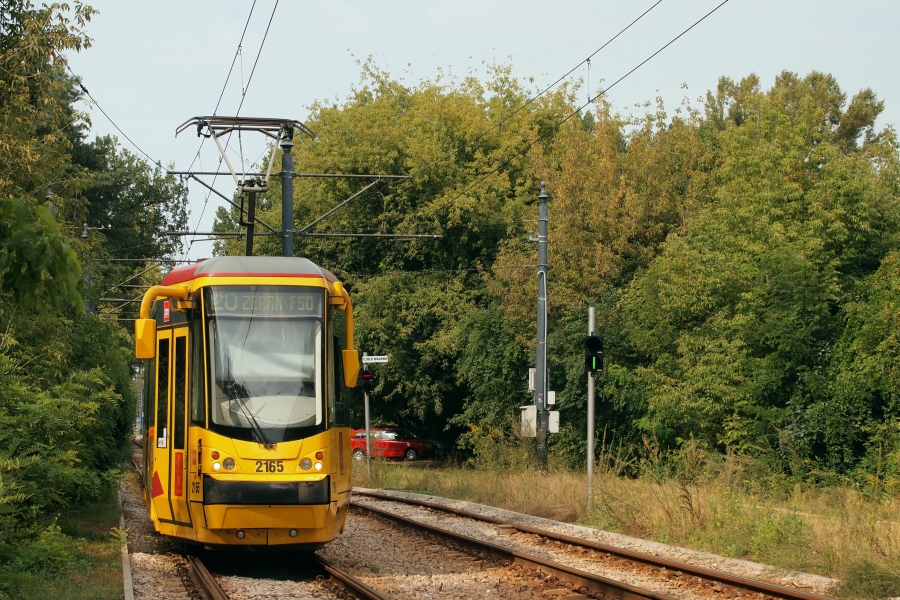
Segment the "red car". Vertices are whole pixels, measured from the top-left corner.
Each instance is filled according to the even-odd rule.
[[[377,457],[403,459],[412,461],[422,458],[432,458],[439,454],[442,448],[440,443],[420,437],[406,429],[397,427],[371,427],[370,432],[371,437],[370,444],[372,457]],[[354,431],[351,441],[353,457],[357,459],[365,458],[366,446],[365,429],[359,429]]]

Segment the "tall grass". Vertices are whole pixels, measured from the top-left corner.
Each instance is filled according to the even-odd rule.
[[[371,487],[417,492],[475,502],[723,555],[843,579],[836,593],[847,598],[884,598],[900,596],[900,499],[867,493],[846,485],[808,485],[774,473],[764,461],[743,456],[711,454],[689,443],[679,453],[662,457],[649,446],[639,456],[603,445],[593,485],[593,511],[587,512],[587,489],[585,473],[552,464],[545,470],[536,469],[529,445],[511,435],[489,432],[481,440],[475,458],[462,465],[449,462],[422,469],[410,464],[373,461]],[[356,472],[356,485],[364,485],[365,466]]]

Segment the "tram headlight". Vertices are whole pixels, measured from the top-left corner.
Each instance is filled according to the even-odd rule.
[[[221,468],[221,464],[218,462],[214,462],[213,464],[213,468],[214,470],[218,470]]]
[[[311,459],[307,458],[305,458],[301,460],[300,465],[301,469],[306,470],[308,470],[312,468],[312,463]]]
[[[315,464],[315,468],[317,471],[322,469],[323,467],[322,463],[318,462]]]
[[[225,470],[233,470],[235,467],[235,461],[231,458],[226,458],[223,462],[223,466]]]

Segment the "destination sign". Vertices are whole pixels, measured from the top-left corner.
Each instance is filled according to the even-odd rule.
[[[378,363],[386,363],[389,361],[389,357],[386,355],[379,355],[377,356],[363,356],[362,359],[363,364]]]
[[[219,315],[257,315],[278,316],[283,315],[306,316],[322,316],[322,290],[297,287],[293,288],[271,286],[235,287],[211,287],[209,312]]]

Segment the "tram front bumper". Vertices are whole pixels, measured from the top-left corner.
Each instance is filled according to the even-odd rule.
[[[346,506],[339,510],[336,501],[326,505],[290,506],[253,506],[209,505],[203,507],[206,526],[199,531],[198,542],[215,545],[238,545],[255,546],[324,544],[333,539],[339,532],[346,517]]]
[[[331,511],[331,505],[305,506],[250,506],[215,505],[204,507],[207,527],[211,530],[286,529],[305,529],[326,527]]]

